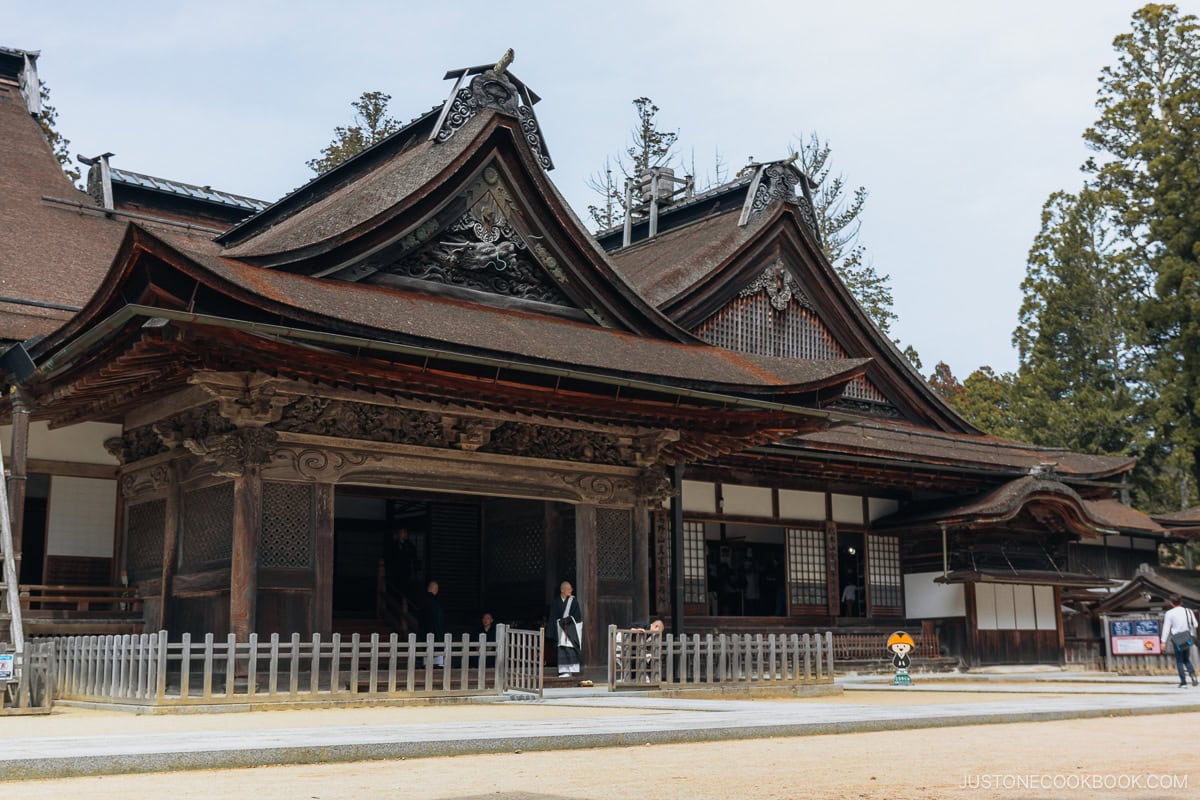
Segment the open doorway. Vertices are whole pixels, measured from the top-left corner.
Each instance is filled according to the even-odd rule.
[[[838,532],[838,566],[840,593],[840,616],[845,617],[864,617],[866,606],[865,585],[864,538],[861,532]]]
[[[784,529],[771,526],[716,523],[703,523],[706,537],[705,548],[709,605],[709,613],[714,616],[760,617],[787,616]]]

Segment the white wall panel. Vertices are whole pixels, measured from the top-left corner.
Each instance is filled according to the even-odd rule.
[[[46,421],[36,421],[29,424],[28,458],[92,464],[117,465],[119,461],[104,449],[103,444],[106,439],[122,436],[123,427],[118,424],[88,422],[50,430]],[[10,455],[12,434],[11,425],[0,426],[0,440],[6,460]]]
[[[995,584],[975,583],[974,588],[976,601],[977,629],[982,630],[997,630]]]
[[[683,510],[701,513],[716,513],[715,484],[708,482],[703,482],[684,480],[682,484],[682,498]]]
[[[824,492],[811,492],[781,489],[779,495],[780,516],[784,519],[795,520],[823,521],[826,517],[825,496]]]
[[[721,488],[723,500],[723,513],[730,515],[772,518],[774,514],[771,487],[754,487],[723,484]]]
[[[48,517],[47,554],[52,555],[99,557],[111,558],[113,554],[117,482],[113,480],[54,476],[51,480]]]
[[[832,519],[837,522],[855,525],[864,525],[862,497],[846,495],[832,494]]]
[[[870,522],[893,513],[899,510],[900,505],[899,501],[893,499],[877,498],[868,498],[868,510]]]
[[[1015,621],[1015,628],[1022,630],[1035,630],[1037,627],[1034,600],[1034,587],[1029,585],[1013,585],[1013,590]]]
[[[1054,599],[1054,588],[1049,586],[1033,586],[1036,611],[1036,629],[1041,630],[1057,630],[1057,618]]]
[[[964,589],[962,584],[937,584],[934,579],[940,576],[941,572],[904,574],[905,605],[907,617],[915,618],[965,617]]]
[[[996,628],[1003,630],[1012,630],[1016,628],[1016,619],[1013,586],[1006,584],[995,584]]]

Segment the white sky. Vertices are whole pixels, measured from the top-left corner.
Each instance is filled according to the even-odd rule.
[[[39,67],[73,153],[115,152],[113,165],[273,201],[313,176],[304,163],[329,142],[334,127],[351,122],[350,102],[369,89],[390,93],[394,117],[408,120],[443,100],[451,84],[441,80],[445,70],[495,61],[508,46],[518,53],[511,70],[544,98],[536,109],[557,168],[550,174],[580,215],[594,198],[584,180],[627,143],[634,122],[633,97],[650,96],[659,107],[662,126],[680,131],[681,151],[704,177],[718,148],[730,167],[787,156],[788,144],[813,129],[833,143],[834,169],[870,191],[860,235],[877,270],[890,275],[898,316],[892,334],[918,349],[927,375],[938,360],[946,360],[960,380],[983,363],[1005,372],[1017,365],[1010,338],[1017,321],[1025,259],[1048,194],[1081,185],[1082,132],[1095,118],[1094,100],[1100,68],[1115,61],[1110,41],[1130,27],[1130,14],[1143,3],[1123,0],[1032,0],[925,2],[627,2],[579,3],[463,2],[158,2],[0,2],[0,45],[42,51]],[[1178,3],[1183,13],[1199,13],[1200,0]]]

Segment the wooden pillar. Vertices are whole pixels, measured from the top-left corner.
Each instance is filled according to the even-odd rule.
[[[20,582],[20,560],[22,551],[23,523],[27,477],[27,463],[30,405],[28,396],[24,389],[16,388],[12,395],[12,436],[10,460],[8,465],[10,475],[7,488],[9,495],[9,514],[18,579]]]
[[[323,637],[332,636],[333,601],[335,484],[327,483],[315,485],[313,516],[315,547],[314,579],[311,630]]]
[[[544,501],[543,532],[543,549],[545,561],[545,567],[543,597],[552,598],[558,596],[560,584],[564,577],[561,567],[561,542],[563,533],[562,528],[563,523],[562,514],[557,504],[551,501]]]
[[[683,633],[685,601],[685,581],[683,571],[684,552],[683,529],[682,485],[684,468],[682,464],[678,464],[673,467],[672,478],[671,519],[670,526],[671,556],[670,592],[671,600],[671,631],[676,637]]]
[[[250,633],[256,632],[256,608],[258,581],[258,545],[262,492],[260,468],[256,465],[247,465],[242,475],[234,478],[234,507],[230,607],[230,631],[240,640],[247,640]]]
[[[647,620],[651,616],[650,607],[650,595],[649,552],[651,545],[650,514],[647,502],[639,501],[632,510],[633,565],[633,620]]]
[[[157,626],[153,630],[169,630],[168,625],[172,622],[169,607],[173,600],[173,581],[178,557],[181,502],[180,503],[181,490],[173,469],[171,475],[165,500],[162,565],[161,570],[159,614],[157,620],[151,623]]]
[[[599,617],[597,566],[597,530],[595,505],[579,504],[575,510],[576,560],[576,581],[575,592],[583,614],[583,663],[587,665],[601,664],[605,663],[606,655],[601,644],[603,640]]]
[[[967,582],[962,584],[964,594],[965,614],[965,648],[964,659],[969,667],[979,666],[980,662],[978,638],[977,633],[978,620],[975,590],[975,583]]]

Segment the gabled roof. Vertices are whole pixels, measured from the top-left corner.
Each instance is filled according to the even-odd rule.
[[[684,225],[659,236],[611,253],[610,257],[630,283],[680,325],[694,332],[738,299],[739,295],[775,269],[788,282],[789,292],[796,291],[805,296],[793,298],[786,307],[807,306],[822,331],[846,357],[867,357],[873,360],[864,378],[910,422],[939,430],[966,433],[980,433],[933,392],[907,360],[861,309],[827,260],[812,232],[811,210],[798,202],[778,201],[766,203],[742,225],[744,214],[728,209]]]
[[[0,81],[0,297],[9,301],[0,301],[0,340],[23,340],[53,331],[71,316],[70,307],[78,308],[91,296],[112,259],[124,231],[124,225],[102,217],[81,215],[67,206],[44,201],[43,196],[91,205],[90,199],[74,187],[63,172],[35,119],[30,115],[16,85]]]
[[[1142,564],[1132,579],[1119,589],[1108,596],[1096,606],[1095,613],[1114,613],[1148,609],[1152,604],[1160,606],[1176,593],[1183,597],[1185,606],[1194,609],[1200,606],[1200,571],[1162,567]]]

